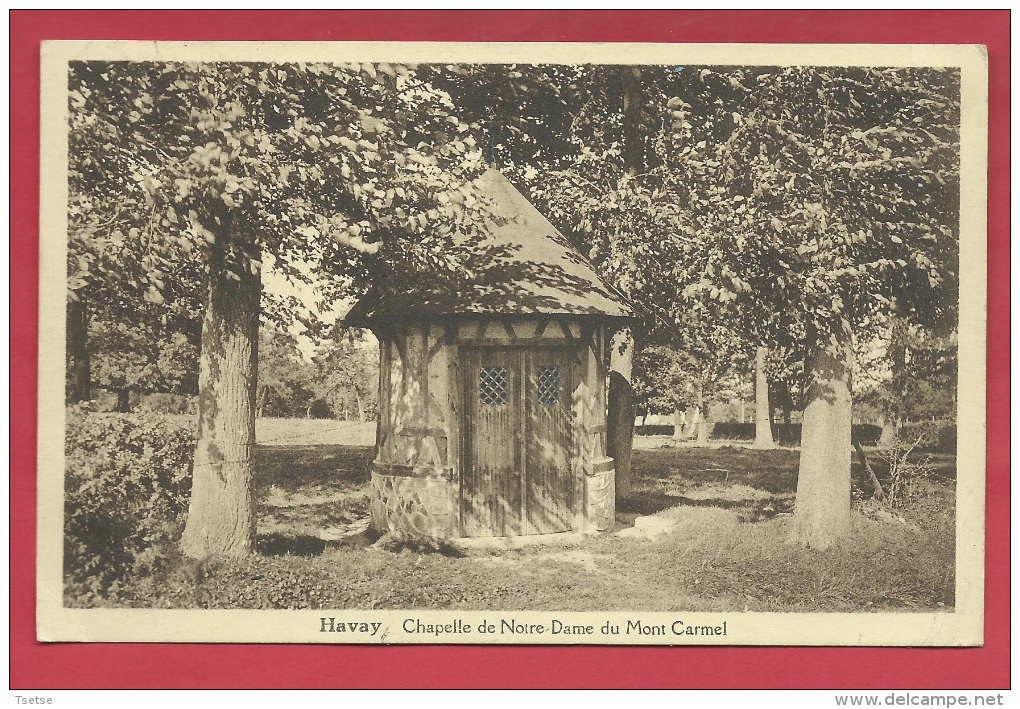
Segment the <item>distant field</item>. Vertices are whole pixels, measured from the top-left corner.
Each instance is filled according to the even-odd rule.
[[[269,447],[288,446],[343,445],[352,446],[375,446],[376,425],[374,421],[362,422],[327,419],[295,418],[256,418],[256,445]],[[196,420],[193,414],[170,415],[170,418],[181,421]]]
[[[327,419],[298,419],[260,418],[256,421],[256,443],[261,446],[299,446],[322,445],[375,446],[376,425],[374,421],[362,422]]]
[[[275,418],[258,418],[256,422],[256,440],[258,445],[270,447],[287,446],[332,445],[375,446],[376,425],[374,421],[363,422],[341,421],[331,419]],[[674,442],[669,435],[636,435],[633,446],[637,449],[651,449],[665,447],[693,448],[697,447],[716,448],[734,442],[712,441],[707,444],[699,444],[695,441]],[[737,445],[747,445],[746,441]]]
[[[359,422],[328,419],[285,418],[258,418],[256,422],[256,440],[258,445],[267,447],[325,445],[374,446],[376,431],[375,421]],[[681,448],[716,448],[728,445],[742,447],[750,444],[746,441],[713,440],[705,444],[700,444],[693,440],[676,442],[669,435],[635,435],[634,449]],[[173,418],[194,419],[191,415],[180,415]]]

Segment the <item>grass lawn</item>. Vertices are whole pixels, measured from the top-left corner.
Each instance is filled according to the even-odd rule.
[[[259,555],[243,562],[215,564],[199,571],[185,563],[174,564],[166,576],[139,583],[129,604],[150,607],[245,608],[431,608],[583,611],[606,610],[677,611],[828,611],[951,610],[954,600],[954,458],[941,457],[937,478],[923,485],[897,521],[883,521],[854,510],[852,540],[822,553],[787,544],[798,462],[796,450],[757,451],[734,446],[662,448],[660,439],[641,440],[634,454],[635,491],[618,506],[618,531],[568,542],[506,550],[444,548],[432,553],[370,547],[363,535],[343,536],[366,526],[374,425],[326,421],[258,421]]]

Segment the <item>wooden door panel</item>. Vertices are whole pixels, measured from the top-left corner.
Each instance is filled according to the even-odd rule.
[[[522,507],[521,484],[520,424],[522,416],[520,396],[520,352],[508,350],[468,350],[465,358],[467,363],[465,387],[466,466],[462,472],[462,524],[464,536],[503,536],[523,533],[521,527]]]
[[[566,531],[572,528],[573,479],[570,461],[571,426],[571,363],[568,351],[556,349],[539,349],[528,353],[525,364],[526,373],[526,455],[524,487],[525,534],[538,534]]]

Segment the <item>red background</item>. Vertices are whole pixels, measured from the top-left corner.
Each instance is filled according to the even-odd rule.
[[[11,621],[10,686],[16,688],[591,687],[786,688],[1004,688],[1009,686],[1009,51],[1009,12],[999,11],[477,11],[14,11],[10,12],[11,106],[11,211]],[[187,40],[342,40],[876,43],[958,43],[987,45],[990,65],[989,246],[987,562],[985,647],[963,649],[813,648],[386,647],[253,645],[45,644],[35,642],[35,480],[39,166],[39,40],[84,38]]]

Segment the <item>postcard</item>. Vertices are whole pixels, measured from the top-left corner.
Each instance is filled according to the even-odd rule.
[[[984,642],[987,58],[981,46],[873,45],[45,41],[42,50],[37,630],[39,641],[377,644],[975,646]]]

